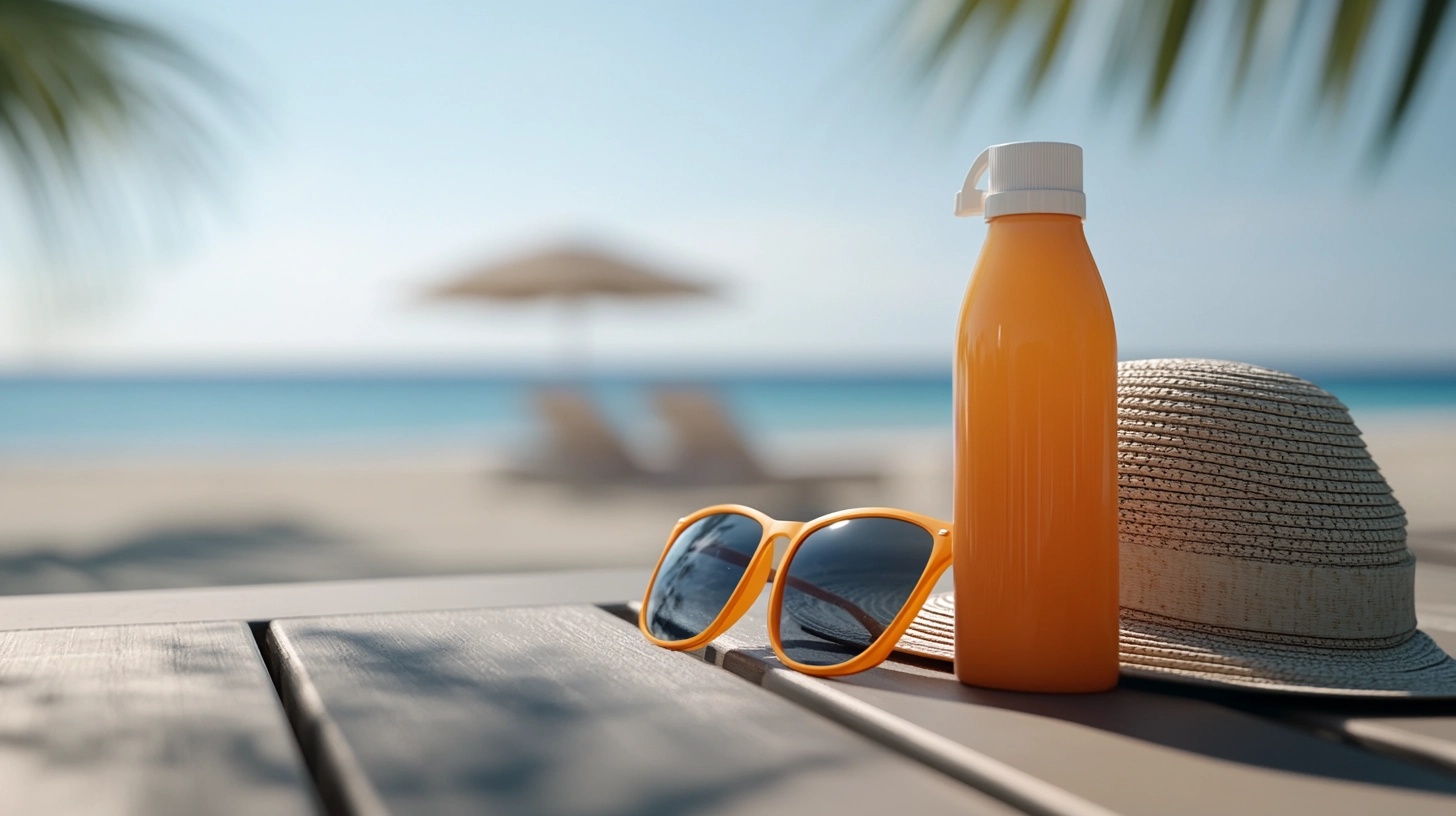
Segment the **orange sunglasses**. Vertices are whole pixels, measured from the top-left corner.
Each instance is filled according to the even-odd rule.
[[[768,629],[773,651],[786,666],[807,674],[825,676],[852,674],[872,668],[887,658],[951,562],[950,524],[927,516],[890,508],[859,508],[829,514],[808,522],[779,521],[743,505],[726,504],[703,508],[677,521],[644,594],[638,628],[655,645],[677,650],[699,649],[737,623],[771,581]],[[776,570],[772,567],[773,541],[787,537],[789,546]]]

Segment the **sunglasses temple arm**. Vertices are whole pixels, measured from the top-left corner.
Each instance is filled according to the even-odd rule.
[[[824,601],[843,610],[856,620],[872,638],[879,638],[885,630],[878,620],[852,601],[839,595],[801,579],[789,577],[787,585],[817,599]]]

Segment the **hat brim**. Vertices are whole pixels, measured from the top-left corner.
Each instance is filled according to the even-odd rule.
[[[1456,699],[1456,662],[1419,630],[1399,644],[1366,648],[1332,648],[1228,636],[1197,625],[1124,609],[1121,621],[1120,672],[1126,676],[1242,691],[1364,699]],[[899,651],[926,658],[949,661],[954,657],[954,593],[944,593],[932,596],[895,648]]]

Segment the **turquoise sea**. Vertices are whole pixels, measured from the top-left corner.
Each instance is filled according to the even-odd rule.
[[[512,440],[531,430],[529,392],[539,382],[528,377],[486,374],[370,374],[316,373],[280,375],[54,376],[0,376],[0,453],[45,455],[334,449],[379,446],[474,446]],[[608,416],[630,434],[651,422],[646,396],[654,386],[690,383],[717,389],[748,434],[830,431],[944,428],[949,423],[951,390],[947,374],[910,372],[835,376],[727,375],[694,382],[674,377],[613,375],[594,378],[588,384]],[[1456,414],[1456,371],[1431,373],[1302,373],[1337,394],[1353,411],[1357,420],[1434,412]]]

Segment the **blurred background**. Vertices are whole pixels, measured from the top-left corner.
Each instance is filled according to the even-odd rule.
[[[987,144],[1032,139],[1078,142],[1086,150],[1087,233],[1116,313],[1122,358],[1208,355],[1282,368],[1317,381],[1347,402],[1422,541],[1456,540],[1456,235],[1449,212],[1456,194],[1456,37],[1445,0],[989,2],[480,2],[24,0],[0,3],[0,542],[0,594],[651,564],[675,518],[704,504],[741,501],[788,518],[868,503],[949,514],[950,366],[958,307],[986,225],[951,217],[952,198],[974,156]]]

